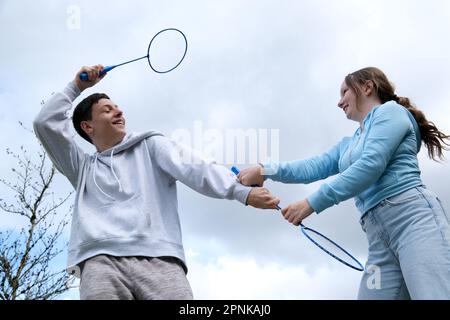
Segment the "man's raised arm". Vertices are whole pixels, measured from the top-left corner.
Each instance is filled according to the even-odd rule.
[[[80,147],[75,143],[70,130],[71,122],[67,114],[72,107],[72,103],[80,94],[84,90],[98,83],[103,77],[98,74],[104,68],[100,65],[90,67],[83,67],[77,73],[74,80],[67,85],[62,91],[54,94],[50,98],[44,105],[39,113],[36,117],[33,123],[34,131],[56,168],[69,179],[74,188],[76,188],[79,169],[85,157],[84,153]],[[84,81],[80,80],[79,76],[83,72],[87,72],[89,77],[89,81]]]

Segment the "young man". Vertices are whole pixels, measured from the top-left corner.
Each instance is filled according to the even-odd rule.
[[[125,128],[125,118],[119,107],[104,94],[94,94],[81,101],[74,110],[73,124],[77,132],[96,147],[97,151],[94,155],[85,154],[74,141],[70,132],[70,122],[66,114],[72,108],[72,103],[82,91],[98,83],[104,76],[98,76],[103,67],[99,65],[91,67],[83,67],[65,89],[50,98],[34,121],[35,132],[58,170],[65,175],[76,190],[75,204],[72,221],[68,257],[68,272],[81,276],[80,299],[192,299],[192,292],[186,277],[186,266],[177,206],[176,180],[180,181],[194,190],[210,197],[232,199],[259,208],[275,208],[280,201],[263,188],[251,188],[241,185],[228,169],[213,162],[209,162],[157,132],[135,133],[127,134]],[[88,72],[89,81],[82,81],[78,78],[81,72]]]

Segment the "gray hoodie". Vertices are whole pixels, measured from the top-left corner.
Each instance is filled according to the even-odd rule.
[[[91,155],[84,152],[75,142],[71,133],[71,122],[67,114],[72,107],[72,103],[81,93],[75,84],[70,83],[63,91],[55,94],[47,101],[34,121],[34,130],[55,166],[70,182],[76,191],[69,246],[67,271],[79,275],[79,264],[89,258],[99,254],[107,254],[115,256],[145,256],[149,257],[168,256],[176,257],[183,261],[185,270],[187,272],[178,213],[176,184],[177,180],[198,192],[210,197],[218,198],[235,199],[245,204],[251,188],[243,186],[237,182],[236,177],[226,168],[203,158],[191,150],[156,132],[136,133],[127,134],[121,143],[105,151]]]

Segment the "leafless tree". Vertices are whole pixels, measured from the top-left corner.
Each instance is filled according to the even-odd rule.
[[[58,211],[66,202],[72,193],[57,199],[51,187],[57,172],[49,160],[42,146],[38,152],[31,157],[25,147],[21,146],[17,153],[7,148],[6,153],[15,159],[17,165],[12,170],[14,178],[10,181],[0,178],[0,183],[7,187],[12,193],[6,197],[13,200],[0,199],[0,217],[5,220],[15,215],[23,217],[23,224],[21,229],[0,229],[0,300],[33,299],[53,299],[68,289],[67,284],[69,278],[64,269],[56,272],[52,262],[67,246],[67,242],[61,236],[69,220],[72,208],[66,209],[67,213],[60,215]],[[25,130],[33,132],[27,129],[20,123]]]

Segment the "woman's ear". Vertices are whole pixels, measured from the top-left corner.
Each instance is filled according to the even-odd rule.
[[[363,86],[363,92],[367,97],[371,96],[375,89],[375,85],[373,81],[372,80],[367,80]]]

